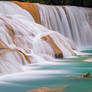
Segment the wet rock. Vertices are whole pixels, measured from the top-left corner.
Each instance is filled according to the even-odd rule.
[[[54,41],[49,35],[42,37],[43,40],[47,42],[48,42],[48,45],[49,43],[51,47],[52,47],[55,54],[55,58],[63,58],[63,54],[61,50]]]
[[[63,58],[63,54],[55,54],[55,58],[59,59]]]
[[[85,74],[80,76],[75,77],[75,79],[79,79],[88,78],[92,78],[91,74],[89,72]]]
[[[69,86],[62,86],[64,87],[52,88],[43,88],[31,90],[25,91],[28,92],[63,92],[64,90],[65,89]]]

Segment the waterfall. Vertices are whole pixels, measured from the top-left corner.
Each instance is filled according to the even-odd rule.
[[[69,38],[76,44],[77,48],[77,49],[92,48],[92,41],[91,43],[92,37],[92,19],[91,14],[92,16],[92,10],[87,8],[78,7],[72,6],[51,6],[38,4],[37,3],[40,14],[41,20],[41,24],[48,28],[49,29],[56,31]]]
[[[48,28],[44,27],[41,25],[36,23],[33,18],[31,14],[30,14],[25,10],[21,8],[17,5],[9,2],[0,2],[0,74],[12,73],[16,72],[25,71],[23,67],[26,65],[34,63],[39,63],[56,61],[55,59],[55,55],[57,56],[63,54],[64,57],[75,55],[74,48],[75,50],[75,47],[72,41],[66,37],[59,33],[51,30],[48,30]]]

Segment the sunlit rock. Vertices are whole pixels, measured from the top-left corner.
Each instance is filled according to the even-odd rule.
[[[40,16],[39,12],[38,7],[37,5],[33,3],[29,3],[23,2],[13,1],[13,3],[15,3],[21,7],[25,9],[31,14],[32,14],[32,15],[34,18],[36,22],[40,24]]]

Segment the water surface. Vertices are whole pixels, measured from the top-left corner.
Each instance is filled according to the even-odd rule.
[[[53,62],[53,65],[52,62],[45,64],[40,65],[38,64],[30,65],[24,68],[28,71],[24,73],[21,73],[3,76],[0,77],[0,92],[26,92],[27,90],[38,89],[42,87],[54,88],[59,87],[66,85],[69,86],[62,92],[92,92],[92,78],[80,78],[78,77],[89,72],[92,74],[92,63],[90,62],[84,62],[85,60],[90,59],[92,58],[92,50],[84,50],[83,53],[88,53],[84,55],[80,55],[76,57],[68,58],[62,60],[56,61],[58,62]]]

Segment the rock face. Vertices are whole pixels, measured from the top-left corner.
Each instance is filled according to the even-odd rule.
[[[37,23],[40,24],[40,16],[37,5],[33,3],[28,3],[22,2],[14,1],[12,2],[18,5],[22,8],[23,8],[29,12],[30,13],[31,13]]]
[[[26,91],[27,92],[63,92],[65,88],[69,87],[67,86],[62,86],[64,87],[54,88],[41,88],[39,89]]]

